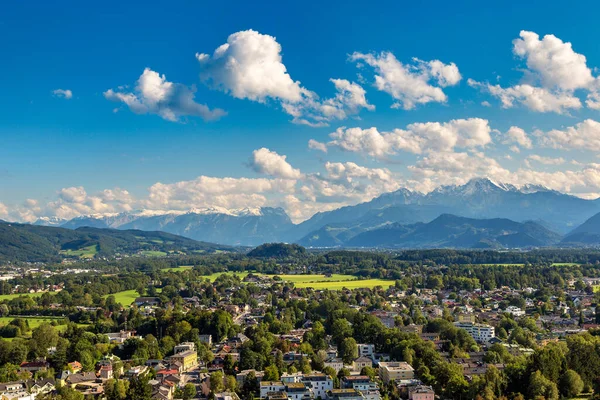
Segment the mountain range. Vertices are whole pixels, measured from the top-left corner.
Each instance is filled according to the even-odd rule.
[[[68,221],[52,219],[39,219],[36,224],[58,226],[72,229],[84,226],[121,229],[159,230],[207,242],[253,246],[268,242],[292,242],[315,247],[349,246],[354,247],[433,247],[479,247],[485,244],[491,247],[532,247],[558,244],[587,246],[600,244],[600,218],[585,222],[600,211],[600,200],[588,200],[534,185],[517,186],[498,183],[486,178],[475,178],[463,185],[442,186],[429,193],[421,193],[403,188],[377,197],[367,202],[316,214],[300,224],[293,224],[283,209],[266,207],[253,209],[229,210],[220,208],[198,209],[185,212],[159,212],[144,210],[119,214],[81,216]],[[447,222],[457,226],[446,231],[450,237],[444,238],[434,235],[440,216]],[[449,216],[466,219],[450,221]]]

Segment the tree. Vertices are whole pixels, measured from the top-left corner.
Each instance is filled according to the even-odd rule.
[[[581,393],[584,387],[584,383],[579,374],[573,370],[569,369],[561,376],[560,381],[560,391],[563,396],[570,398],[575,397]]]
[[[47,355],[48,348],[56,346],[58,342],[59,336],[57,330],[51,325],[47,323],[43,323],[32,331],[32,339],[35,344],[36,348],[36,355],[40,357]]]
[[[333,342],[338,345],[347,337],[352,337],[353,331],[351,326],[349,322],[344,318],[340,318],[335,320],[331,327],[332,337]]]
[[[278,368],[274,365],[268,365],[264,370],[264,375],[263,380],[268,381],[278,381],[280,376]]]
[[[184,386],[183,391],[183,399],[186,400],[192,399],[196,396],[197,392],[196,388],[193,384],[189,383]]]
[[[350,337],[343,340],[339,346],[338,351],[342,359],[345,364],[351,364],[358,356],[358,350],[357,343],[355,339]]]
[[[237,389],[237,382],[236,378],[232,375],[227,375],[225,378],[225,390],[231,392],[235,392]]]
[[[368,366],[364,366],[359,374],[369,376],[373,382],[376,379],[377,375],[376,370],[372,367]]]
[[[137,376],[130,379],[129,383],[129,387],[127,391],[127,399],[146,400],[151,400],[152,392],[152,387],[149,385],[147,376],[141,377],[142,376]]]
[[[545,398],[547,400],[558,400],[559,396],[558,390],[556,384],[547,378],[538,370],[533,373],[530,377],[529,388],[529,394],[530,398],[535,399],[539,397]]]
[[[224,376],[222,372],[221,371],[217,371],[213,373],[212,373],[210,377],[210,390],[214,393],[219,393],[223,391],[225,387],[224,384]]]
[[[125,380],[110,379],[106,381],[104,388],[105,388],[105,393],[107,400],[123,400],[127,399],[127,395],[129,382]]]

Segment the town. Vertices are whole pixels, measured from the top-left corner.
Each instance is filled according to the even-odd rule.
[[[538,263],[493,264],[449,264],[441,262],[449,254],[424,254],[421,261],[400,261],[392,254],[342,251],[294,256],[278,250],[276,257],[258,252],[256,257],[227,254],[200,256],[190,259],[138,259],[46,265],[6,264],[0,285],[0,393],[1,400],[66,399],[201,399],[352,400],[463,398],[493,399],[566,398],[600,392],[600,315],[597,308],[600,298],[593,290],[600,282],[600,266],[596,263],[547,263],[541,254]]]

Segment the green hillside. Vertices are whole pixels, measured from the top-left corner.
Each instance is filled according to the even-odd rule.
[[[11,223],[0,221],[0,260],[13,261],[57,261],[64,258],[81,258],[110,257],[117,254],[126,255],[157,256],[177,252],[189,253],[212,252],[219,250],[232,250],[232,248],[194,240],[163,232],[149,232],[137,230],[118,230],[84,227],[73,230],[63,228],[39,226],[25,224]]]

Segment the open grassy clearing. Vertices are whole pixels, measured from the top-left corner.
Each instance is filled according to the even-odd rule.
[[[145,250],[140,252],[141,255],[149,257],[159,257],[166,256],[167,254],[166,252],[160,251],[149,250]]]
[[[103,298],[106,298],[111,295],[115,297],[115,302],[121,304],[125,306],[131,305],[135,300],[138,297],[140,297],[138,292],[135,290],[125,290],[127,291],[123,291],[103,296]]]
[[[80,249],[75,250],[71,249],[67,250],[62,250],[60,253],[67,256],[72,256],[82,258],[84,259],[89,258],[93,258],[97,253],[97,245],[89,245],[91,246],[84,247]]]
[[[7,317],[0,317],[0,326],[8,325],[12,321],[17,318],[27,320],[28,324],[31,329],[34,329],[38,327],[43,323],[47,323],[51,324],[53,321],[58,322],[64,319],[61,317],[41,317],[19,316],[11,316]],[[55,328],[60,329],[66,329],[66,325],[59,325]]]
[[[11,300],[20,296],[37,297],[41,296],[44,292],[36,292],[34,293],[26,293],[10,294],[0,295],[0,301],[7,300]]]
[[[165,268],[160,270],[163,272],[181,272],[190,270],[194,267],[192,266],[178,266],[180,267]]]

